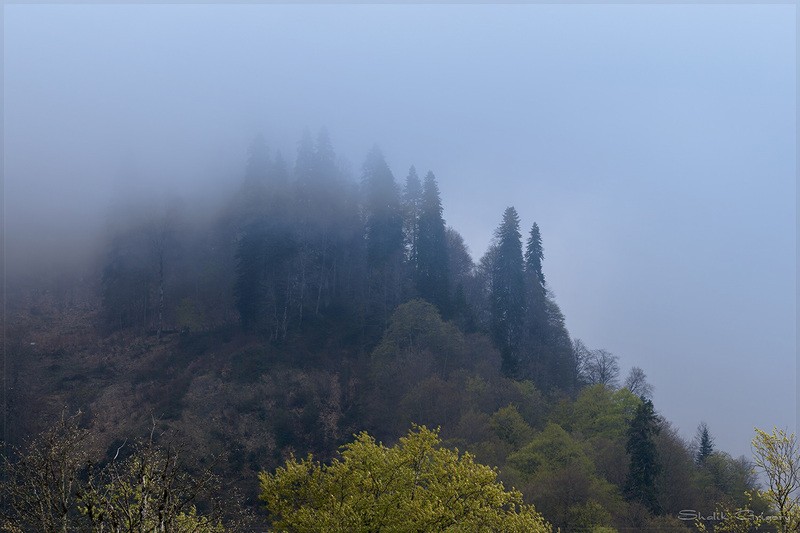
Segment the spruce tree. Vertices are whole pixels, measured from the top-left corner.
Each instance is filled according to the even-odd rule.
[[[407,252],[406,255],[412,271],[416,274],[420,215],[422,200],[422,185],[416,171],[415,167],[412,165],[409,170],[406,180],[403,193],[402,203],[404,223],[403,226],[405,243]]]
[[[442,209],[440,194],[436,179],[432,172],[428,172],[425,178],[422,193],[422,202],[419,223],[419,230],[417,263],[417,287],[421,296],[437,306],[443,315],[448,315],[448,287],[449,283],[448,268],[448,255],[445,225],[442,215]]]
[[[545,279],[542,268],[542,262],[544,258],[541,235],[538,225],[534,223],[531,230],[527,243],[525,254],[525,264],[526,272],[531,276],[533,276],[540,286],[545,287]]]
[[[547,295],[544,275],[542,269],[542,262],[544,257],[541,237],[538,225],[534,222],[528,239],[524,256],[525,264],[527,325],[528,333],[538,343],[546,342],[548,325],[547,306]]]
[[[708,457],[714,452],[714,443],[706,423],[702,422],[698,427],[698,432],[696,437],[697,447],[697,452],[696,461],[698,465],[703,465]]]
[[[368,154],[363,168],[362,183],[364,194],[364,210],[366,226],[366,250],[368,277],[368,305],[381,314],[380,319],[386,319],[390,310],[400,301],[401,273],[404,258],[403,235],[403,224],[398,187],[381,151],[375,146]]]
[[[491,267],[491,330],[493,339],[501,353],[504,372],[508,375],[514,374],[518,368],[520,347],[525,314],[525,290],[521,236],[519,228],[519,216],[512,206],[505,210],[501,224],[495,234],[496,248]]]
[[[626,450],[630,458],[630,466],[625,488],[625,494],[629,501],[633,501],[643,504],[652,514],[660,514],[660,507],[657,497],[656,482],[661,470],[654,438],[660,431],[658,419],[655,414],[652,402],[648,399],[643,399],[638,406],[628,431],[628,439],[626,445]]]
[[[402,219],[400,208],[399,193],[393,176],[380,150],[375,146],[369,153],[364,164],[362,180],[365,193],[366,230],[367,251],[369,264],[372,268],[384,265],[402,252],[403,246]]]
[[[559,372],[559,354],[552,348],[547,296],[542,269],[542,262],[544,257],[541,238],[538,225],[534,223],[527,240],[524,258],[526,304],[524,345],[522,351],[521,377],[532,379],[540,388],[547,390],[557,386],[559,380],[556,376]]]

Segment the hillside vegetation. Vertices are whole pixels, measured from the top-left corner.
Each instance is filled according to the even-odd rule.
[[[302,137],[293,165],[267,149],[260,137],[253,142],[238,188],[209,212],[180,201],[116,207],[96,270],[79,278],[9,288],[6,327],[7,360],[4,432],[10,462],[22,457],[30,439],[63,418],[81,412],[75,429],[92,434],[82,450],[98,465],[113,465],[119,454],[137,458],[132,442],[181,442],[180,465],[196,478],[209,469],[226,492],[241,494],[242,516],[213,515],[212,521],[191,514],[214,508],[208,494],[182,510],[184,523],[235,529],[241,523],[268,523],[295,532],[324,527],[309,518],[289,513],[288,471],[305,468],[316,476],[354,474],[344,466],[358,453],[391,458],[420,437],[443,463],[482,476],[498,504],[490,520],[511,519],[544,528],[544,520],[563,531],[674,530],[695,525],[677,517],[685,509],[713,511],[718,503],[764,511],[768,505],[758,494],[751,463],[716,450],[706,425],[695,443],[686,443],[657,411],[643,370],[636,368],[622,381],[616,356],[572,338],[546,280],[544,236],[537,224],[522,229],[514,206],[498,214],[495,240],[476,264],[459,233],[445,224],[438,182],[432,171],[421,177],[412,166],[400,186],[377,147],[369,152],[357,178],[342,168],[325,131]],[[448,517],[422,513],[423,503],[402,508],[433,521],[427,531],[467,524],[470,532],[500,528],[468,510]],[[354,511],[359,504],[351,494],[339,520],[378,520]],[[440,494],[453,494],[446,483]]]

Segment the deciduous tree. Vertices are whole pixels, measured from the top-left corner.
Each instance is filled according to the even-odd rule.
[[[422,426],[414,428],[394,446],[388,448],[365,433],[359,434],[354,441],[343,447],[339,458],[326,465],[313,460],[312,456],[302,460],[291,459],[273,473],[261,473],[260,478],[262,499],[271,515],[273,527],[279,530],[348,532],[353,531],[472,531],[549,532],[551,528],[532,506],[523,504],[521,494],[514,490],[508,491],[497,480],[497,472],[489,467],[476,463],[472,455],[441,447],[438,433]]]

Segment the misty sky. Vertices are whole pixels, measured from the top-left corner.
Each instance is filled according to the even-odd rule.
[[[247,145],[258,131],[291,160],[303,128],[328,127],[335,147],[357,174],[368,148],[378,142],[399,182],[413,163],[421,173],[433,170],[440,182],[447,222],[463,234],[476,261],[484,253],[505,207],[515,205],[527,231],[535,220],[541,228],[545,250],[545,273],[573,336],[619,355],[624,369],[641,365],[655,387],[654,405],[689,438],[701,420],[707,421],[720,446],[735,455],[748,454],[753,426],[796,428],[795,278],[796,274],[796,74],[794,5],[170,5],[102,6],[5,5],[4,10],[4,141],[6,258],[9,264],[58,263],[42,251],[59,250],[59,256],[100,233],[112,198],[149,191],[193,197],[241,179]]]

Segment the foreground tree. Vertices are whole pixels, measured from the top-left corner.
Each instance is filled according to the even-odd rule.
[[[91,443],[91,436],[89,432],[78,427],[77,418],[62,417],[58,423],[41,434],[38,439],[29,442],[25,450],[17,453],[16,461],[12,462],[8,456],[4,458],[5,479],[2,484],[2,531],[38,531],[49,533],[73,530],[85,522],[77,511],[77,494],[83,486],[78,474],[86,465],[89,455],[87,451]]]
[[[99,461],[90,453],[94,445],[91,432],[78,426],[80,415],[62,418],[60,422],[31,441],[24,450],[15,450],[15,460],[5,459],[5,478],[0,486],[2,498],[0,529],[13,532],[36,531],[48,533],[76,531],[118,533],[140,531],[159,533],[218,533],[224,531],[221,520],[223,513],[235,516],[239,511],[239,503],[231,498],[222,501],[219,478],[208,470],[192,476],[185,470],[179,447],[154,443],[154,435],[129,449],[126,441],[117,449],[114,457],[101,468],[96,467]],[[197,503],[205,503],[209,513],[198,515]],[[245,525],[237,520],[233,528]]]
[[[751,442],[755,465],[762,473],[767,482],[767,490],[749,490],[745,492],[747,502],[745,506],[734,509],[723,503],[717,505],[716,514],[721,520],[713,524],[713,531],[723,533],[747,533],[754,530],[761,531],[763,526],[768,526],[770,531],[781,533],[797,532],[800,528],[800,455],[795,434],[787,434],[783,429],[773,428],[771,433],[755,428],[756,435]],[[702,532],[708,531],[705,523],[698,518],[694,521],[697,529]],[[764,503],[772,512],[765,514],[757,509]],[[709,456],[707,463],[718,454],[714,453]]]
[[[309,457],[300,461],[292,459],[273,474],[261,473],[261,498],[271,514],[274,529],[291,531],[492,531],[547,532],[552,529],[531,506],[523,504],[521,494],[515,490],[507,491],[497,479],[497,471],[475,462],[472,455],[441,447],[438,432],[429,430],[422,426],[413,429],[393,447],[386,447],[365,433],[358,435],[354,441],[344,446],[339,459],[335,459],[330,465],[323,465]]]
[[[774,428],[771,433],[755,428],[756,435],[751,444],[756,467],[762,470],[767,480],[767,490],[760,493],[770,504],[778,515],[778,525],[780,533],[800,531],[800,452],[795,434],[787,434],[783,429]]]
[[[156,533],[221,533],[225,530],[220,522],[222,507],[216,502],[211,516],[198,515],[194,502],[201,495],[220,494],[219,479],[209,471],[195,477],[190,475],[183,469],[181,449],[169,445],[157,446],[151,439],[135,446],[133,454],[124,461],[113,461],[95,475],[89,469],[89,482],[77,495],[79,512],[86,517],[89,530],[99,532],[121,532],[146,531]]]

